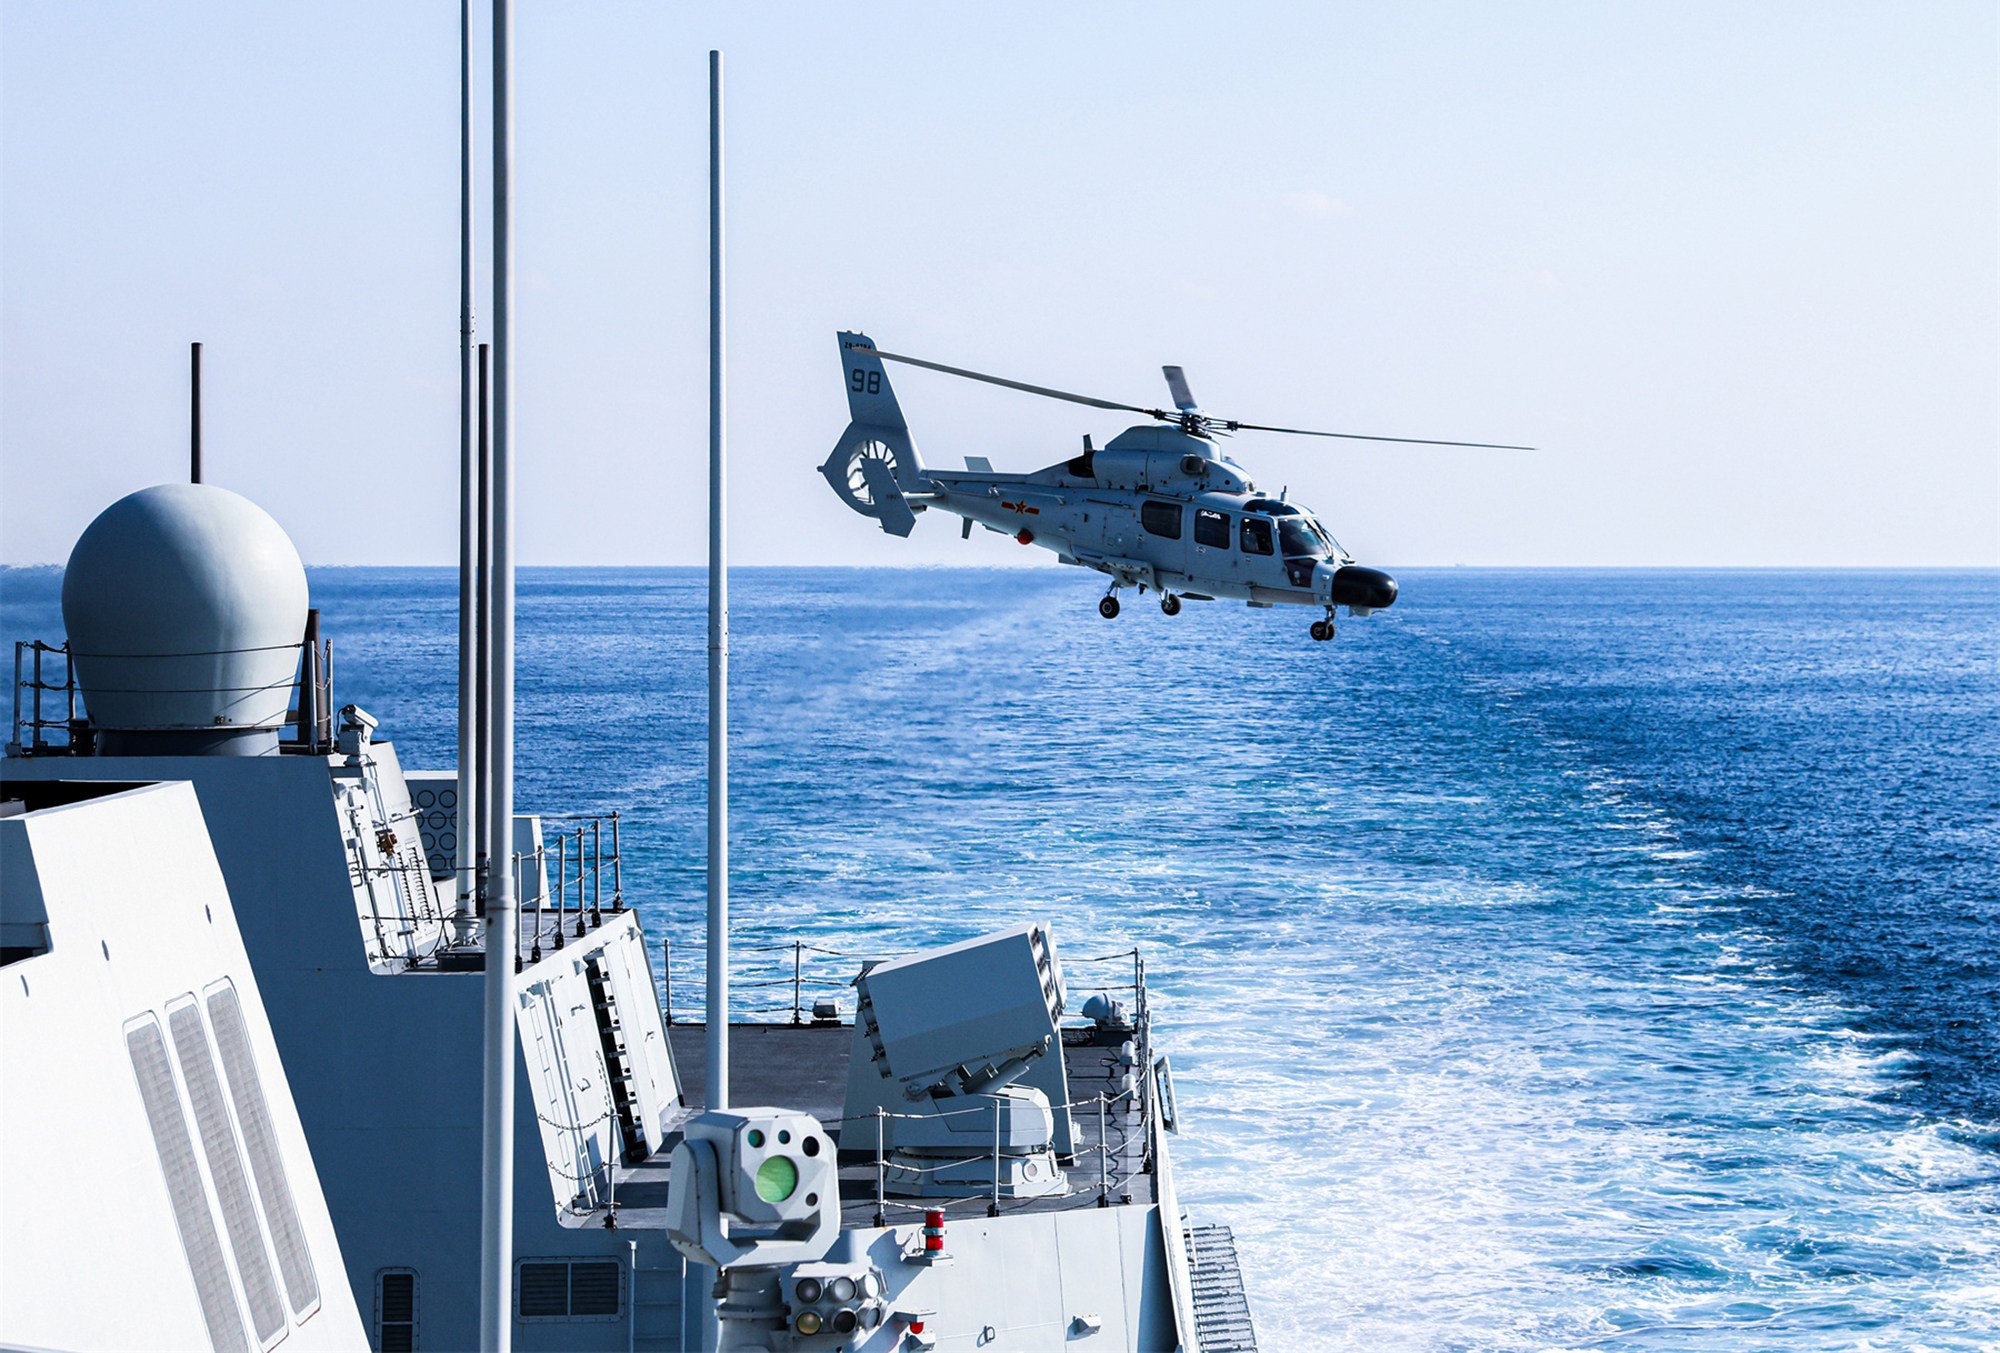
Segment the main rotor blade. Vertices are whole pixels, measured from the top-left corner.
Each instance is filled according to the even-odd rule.
[[[873,349],[874,355],[883,360],[897,362],[1028,393],[1102,409],[1136,413],[1157,418],[1171,417],[1157,409],[1148,409],[1026,383],[904,355]]]
[[[874,348],[869,350],[881,360],[892,361],[1031,394],[1100,409],[1133,413],[1168,422],[1183,421],[1161,409],[1131,405],[1036,385]],[[1206,428],[1224,431],[1250,430],[1339,439],[1491,449],[1534,450],[1534,447],[1340,433],[1279,427],[1203,417],[1197,413],[1181,367],[1163,367],[1176,403],[1184,413],[1191,413]]]
[[[1506,444],[1495,444],[1340,433],[1252,424],[1228,420],[1212,420],[1219,426],[1230,431],[1251,430],[1329,438],[1397,443],[1491,449],[1503,449],[1533,451],[1535,447]]]

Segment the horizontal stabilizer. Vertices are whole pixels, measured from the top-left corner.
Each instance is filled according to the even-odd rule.
[[[878,511],[878,519],[885,533],[908,538],[914,526],[914,512],[906,502],[888,465],[882,459],[870,457],[862,459],[860,466],[869,495]]]

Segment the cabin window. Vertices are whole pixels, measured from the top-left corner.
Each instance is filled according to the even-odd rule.
[[[1180,504],[1154,501],[1147,501],[1142,504],[1141,513],[1142,524],[1148,533],[1170,539],[1180,539],[1182,534],[1182,510]]]
[[[1240,539],[1242,553],[1268,556],[1274,553],[1271,523],[1267,520],[1254,517],[1244,517],[1241,522]]]
[[[393,1268],[377,1271],[375,1288],[375,1347],[383,1353],[413,1353],[417,1346],[417,1274],[414,1269]]]
[[[522,1320],[556,1320],[618,1317],[621,1309],[621,1268],[616,1260],[530,1260],[519,1263],[517,1279],[518,1314]]]
[[[1206,509],[1197,509],[1195,513],[1194,536],[1196,544],[1210,548],[1227,550],[1230,542],[1230,518],[1228,514]]]

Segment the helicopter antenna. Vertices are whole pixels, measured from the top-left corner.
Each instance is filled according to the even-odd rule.
[[[1310,430],[1221,419],[1201,413],[1194,402],[1182,368],[1168,365],[1162,368],[1177,408],[1175,412],[1122,403],[1032,384],[877,349],[868,349],[878,358],[1045,397],[1101,409],[1134,413],[1177,425],[1192,436],[1211,438],[1239,431],[1256,431],[1334,439],[1467,448],[1529,451],[1537,448],[1522,445],[1485,443]]]

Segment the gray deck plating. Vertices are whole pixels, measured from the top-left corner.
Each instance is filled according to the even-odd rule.
[[[841,1119],[853,1030],[848,1024],[751,1024],[730,1026],[732,1098],[743,1104],[780,1104],[814,1114],[843,1147],[841,1181],[844,1228],[876,1225],[876,1187],[871,1124],[861,1123],[844,1132]],[[1112,1144],[1108,1168],[1110,1205],[1154,1203],[1154,1177],[1145,1158],[1143,1117],[1132,1096],[1110,1102],[1103,1127]],[[1076,1110],[1078,1153],[1067,1167],[1071,1192],[1057,1197],[1000,1201],[1001,1213],[1060,1211],[1099,1205],[1099,1124],[1094,1102]],[[668,1155],[679,1134],[671,1133],[665,1149],[618,1177],[617,1200],[621,1227],[664,1225]],[[1115,1048],[1080,1041],[1089,1031],[1065,1029],[1064,1053],[1073,1102],[1093,1101],[1097,1095],[1117,1096]],[[690,1115],[701,1111],[699,1087],[705,1083],[704,1025],[676,1023],[669,1032]],[[943,1207],[950,1216],[986,1215],[991,1199],[985,1195],[952,1200],[888,1200],[887,1223],[906,1223],[918,1217],[926,1206]]]

